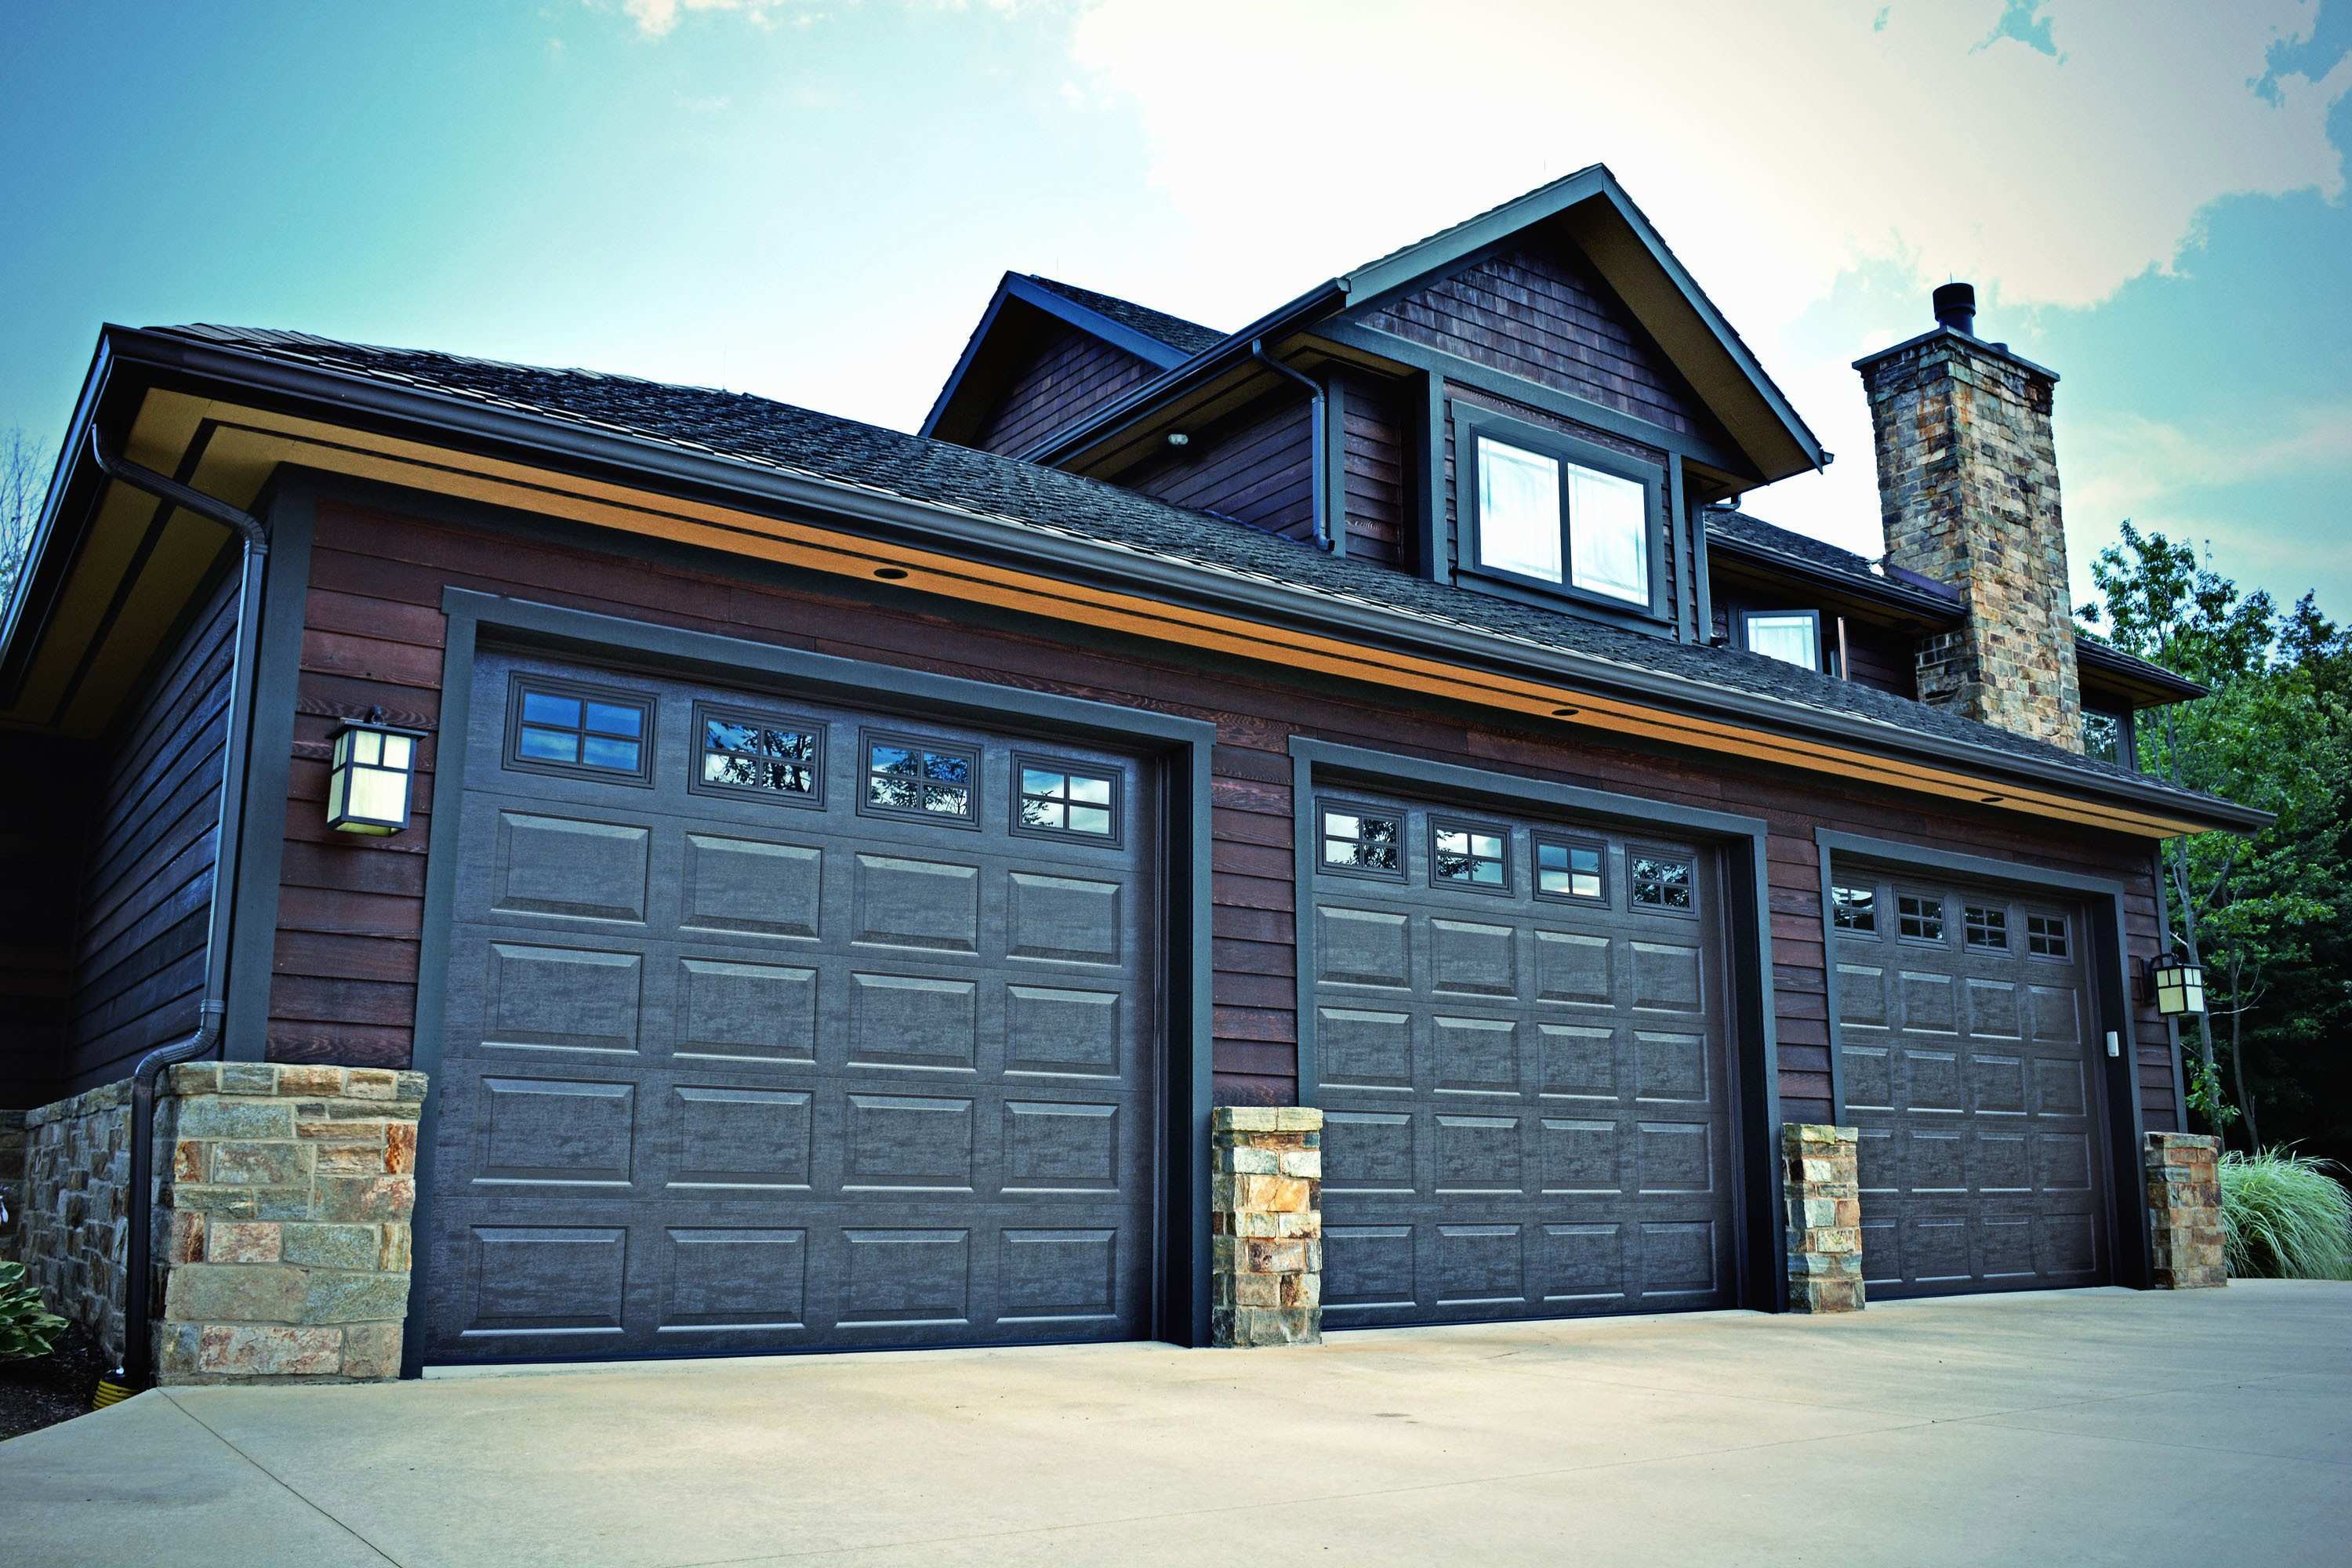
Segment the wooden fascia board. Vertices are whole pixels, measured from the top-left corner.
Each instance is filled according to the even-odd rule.
[[[1579,687],[1377,646],[872,538],[801,520],[733,508],[257,408],[212,402],[204,412],[216,425],[205,468],[226,490],[248,489],[278,464],[292,464],[767,561],[870,584],[880,568],[904,571],[906,590],[1066,621],[1181,647],[1198,648],[1545,720],[1566,728],[1608,731],[1979,805],[1992,794],[2002,808],[2131,835],[2155,837],[2202,831],[2204,825],[1857,749],[1654,706]]]

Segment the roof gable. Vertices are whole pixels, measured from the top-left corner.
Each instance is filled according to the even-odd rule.
[[[1007,272],[919,429],[922,435],[971,443],[993,421],[1007,389],[1039,361],[1041,345],[1055,346],[1080,333],[1145,369],[1138,383],[1168,371],[1223,337],[1211,329],[1127,301],[1045,279]]]

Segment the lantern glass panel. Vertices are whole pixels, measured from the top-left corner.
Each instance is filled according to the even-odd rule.
[[[352,815],[382,822],[395,822],[403,820],[406,778],[405,773],[375,768],[354,766],[351,771],[350,797]]]
[[[380,762],[383,737],[379,731],[361,731],[355,733],[352,760],[360,764],[373,766]]]
[[[399,735],[386,735],[383,740],[383,761],[384,766],[406,771],[412,764],[414,742],[410,737]]]
[[[342,816],[347,770],[340,763],[331,772],[328,814],[331,822]],[[343,751],[343,746],[338,742],[338,752]]]

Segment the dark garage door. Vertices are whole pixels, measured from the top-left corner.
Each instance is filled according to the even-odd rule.
[[[1998,892],[1840,866],[1832,882],[1832,920],[1845,1121],[1858,1129],[1864,1279],[1873,1298],[2101,1284],[2112,1271],[2098,1064],[2084,966],[2088,944],[2080,910]]]
[[[1311,818],[1314,997],[1319,1104],[1325,1109],[1325,1311],[1332,1327],[1721,1307],[1737,1300],[1735,1206],[1720,891],[1711,858],[1687,843],[1522,821],[1376,796],[1320,795]]]
[[[1008,740],[950,724],[486,653],[477,669],[429,1201],[426,1361],[1129,1338],[1150,1333],[1153,1262],[1155,959],[1150,792],[1139,762],[1087,747]]]

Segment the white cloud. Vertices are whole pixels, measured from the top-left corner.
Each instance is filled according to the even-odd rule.
[[[753,26],[771,26],[775,13],[790,8],[789,0],[623,0],[622,11],[635,22],[641,34],[652,37],[665,37],[677,26],[683,13],[704,12],[731,12],[742,14]]]

